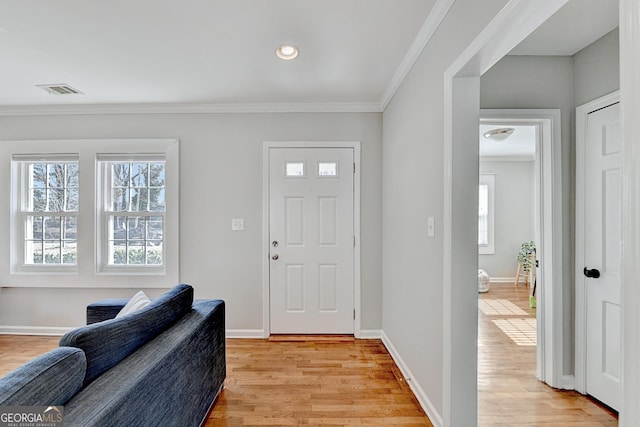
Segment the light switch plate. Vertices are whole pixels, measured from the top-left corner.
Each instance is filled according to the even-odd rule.
[[[427,236],[432,238],[435,237],[435,221],[434,217],[428,217],[427,228]]]
[[[244,219],[242,218],[235,218],[237,219],[232,219],[232,231],[243,231],[244,229]]]

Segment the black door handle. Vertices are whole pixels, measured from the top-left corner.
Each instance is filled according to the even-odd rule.
[[[589,278],[599,278],[600,276],[600,271],[597,269],[588,269],[586,266],[583,271],[584,275]]]

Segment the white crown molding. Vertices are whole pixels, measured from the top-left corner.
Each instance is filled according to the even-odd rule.
[[[396,92],[399,88],[431,38],[443,20],[455,0],[438,0],[426,20],[396,71],[381,98],[380,103],[380,111],[384,111]]]
[[[236,104],[104,104],[68,105],[7,106],[0,108],[0,116],[38,116],[61,115],[86,115],[109,114],[231,114],[254,113],[377,113],[381,112],[379,104],[375,103],[258,103]]]

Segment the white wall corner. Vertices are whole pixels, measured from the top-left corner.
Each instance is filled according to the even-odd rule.
[[[443,419],[440,413],[437,411],[424,390],[417,381],[404,361],[393,345],[388,336],[381,330],[381,338],[383,343],[401,372],[404,378],[420,404],[423,409],[432,423],[434,427],[443,427]]]

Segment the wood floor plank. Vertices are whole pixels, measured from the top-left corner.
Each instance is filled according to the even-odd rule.
[[[397,368],[380,340],[355,340],[351,337],[320,337],[316,340],[311,336],[293,337],[289,336],[270,340],[227,340],[228,379],[222,392],[207,421],[207,426],[230,425],[411,425],[432,426],[413,395],[398,379]]]
[[[482,427],[509,426],[518,426],[523,427],[569,425],[574,426],[617,426],[617,413],[593,400],[573,391],[556,390],[536,380],[536,345],[519,345],[497,326],[494,320],[517,319],[531,319],[536,317],[536,310],[529,307],[529,288],[525,286],[514,287],[513,284],[492,284],[489,293],[479,295],[480,300],[488,304],[479,304],[479,342],[478,365],[479,414],[478,425]],[[488,306],[492,309],[485,312],[481,309]]]

